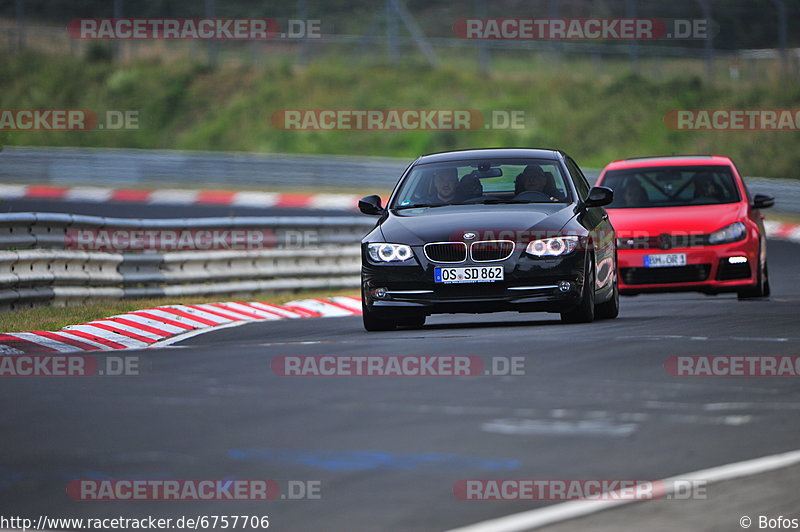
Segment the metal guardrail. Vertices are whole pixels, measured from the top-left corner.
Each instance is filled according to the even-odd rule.
[[[248,217],[146,220],[96,217],[45,213],[15,213],[0,216],[0,312],[44,304],[73,305],[100,298],[118,298],[234,294],[244,294],[262,291],[354,287],[359,285],[360,252],[359,241],[374,223],[372,219],[357,217]],[[233,249],[194,251],[90,251],[77,249],[69,233],[75,229],[116,231],[155,230],[168,231],[217,230],[226,231],[247,228],[268,229],[275,237],[267,246],[256,249]]]
[[[331,245],[357,243],[369,227],[374,225],[375,220],[360,216],[338,216],[332,217],[310,216],[267,216],[146,219],[102,217],[57,213],[36,213],[24,212],[0,214],[0,249],[23,249],[40,248],[63,249],[68,247],[68,231],[74,229],[179,230],[268,228],[274,233],[276,242],[287,242],[292,240],[292,235],[299,233],[310,233],[314,238],[312,243]]]
[[[165,183],[186,184],[193,186],[249,186],[337,188],[346,187],[392,187],[410,162],[409,158],[272,154],[188,151],[48,147],[43,148],[5,146],[0,153],[0,182],[68,184],[89,184],[109,186],[139,186],[145,184],[156,184],[163,187]]]

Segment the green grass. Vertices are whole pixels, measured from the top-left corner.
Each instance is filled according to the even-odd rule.
[[[682,153],[717,153],[732,156],[746,175],[797,177],[800,160],[796,132],[678,132],[667,129],[662,120],[668,110],[686,108],[796,108],[800,99],[800,86],[795,83],[761,82],[707,84],[676,62],[676,73],[660,81],[623,73],[623,69],[608,61],[600,73],[593,72],[590,63],[558,64],[524,58],[497,60],[492,76],[477,76],[473,58],[449,61],[437,69],[411,62],[392,67],[367,61],[346,63],[340,56],[319,56],[307,68],[292,66],[290,57],[273,57],[256,67],[227,62],[215,70],[191,61],[165,63],[153,60],[118,65],[30,53],[0,58],[0,108],[86,108],[96,110],[139,110],[141,129],[122,131],[54,132],[9,132],[0,141],[11,145],[90,146],[393,156],[411,159],[420,154],[453,149],[500,146],[557,147],[569,152],[585,167],[601,167],[613,159],[640,155]],[[433,131],[281,131],[270,123],[276,110],[339,108],[414,108],[475,109],[483,112],[520,110],[525,112],[525,128],[517,130]]]
[[[251,301],[280,304],[297,299],[339,296],[358,296],[357,290],[304,291],[289,294],[259,293],[248,297],[228,298],[224,296],[206,297],[161,298],[121,300],[83,304],[66,309],[62,307],[41,307],[0,314],[0,332],[38,331],[36,330],[56,331],[68,325],[79,324],[114,315],[163,305],[186,304],[198,304],[232,300]]]

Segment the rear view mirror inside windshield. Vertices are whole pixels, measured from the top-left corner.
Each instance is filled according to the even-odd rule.
[[[655,177],[657,181],[678,181],[682,179],[681,173],[676,171],[670,171],[658,173]]]
[[[488,178],[499,177],[503,176],[503,172],[501,168],[492,168],[484,169],[480,168],[474,171],[474,175],[479,178]]]

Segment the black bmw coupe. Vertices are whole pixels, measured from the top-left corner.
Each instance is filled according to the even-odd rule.
[[[590,322],[597,318],[615,318],[619,311],[615,232],[603,207],[613,200],[613,193],[609,188],[591,187],[575,161],[562,151],[537,149],[481,149],[439,153],[420,157],[406,169],[384,208],[380,196],[366,196],[359,201],[360,212],[380,217],[374,229],[362,239],[362,264],[361,283],[364,327],[367,331],[390,330],[398,326],[423,327],[427,316],[437,313],[480,313],[502,311],[539,311],[560,313],[563,322]]]

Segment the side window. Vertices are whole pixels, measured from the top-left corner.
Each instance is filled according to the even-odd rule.
[[[591,188],[587,180],[575,162],[570,157],[565,158],[567,167],[572,177],[581,200],[586,199]]]

